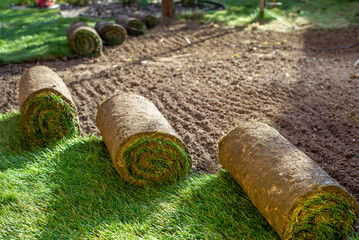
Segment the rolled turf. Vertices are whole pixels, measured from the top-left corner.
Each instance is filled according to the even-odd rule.
[[[145,24],[140,20],[136,18],[127,16],[128,15],[121,15],[115,19],[116,23],[121,25],[122,26],[126,29],[128,34],[133,36],[140,35],[144,34],[146,29]]]
[[[155,27],[158,23],[158,19],[154,16],[148,13],[137,11],[132,13],[131,12],[130,16],[136,18],[140,20],[145,24],[147,28],[151,28]]]
[[[43,66],[36,66],[25,71],[20,80],[19,85],[19,100],[20,110],[27,139],[31,143],[35,145],[50,143],[57,139],[79,133],[79,125],[77,119],[76,107],[68,90],[65,84],[59,76],[53,71],[47,67]]]
[[[118,24],[116,24],[106,21],[99,21],[98,23],[97,21],[95,28],[98,33],[104,42],[104,44],[111,46],[115,45],[119,45],[123,43],[127,36],[127,30]]]
[[[74,52],[79,55],[86,56],[96,56],[102,53],[102,41],[100,37],[97,33],[96,30],[88,26],[86,22],[80,21],[74,21],[67,30],[67,37],[70,45]]]
[[[96,121],[101,134],[108,149],[115,166],[120,175],[128,182],[141,186],[145,185],[166,184],[177,182],[187,176],[191,167],[191,158],[185,145],[154,104],[145,98],[139,95],[122,93],[114,96],[102,103],[98,109]]]
[[[276,231],[282,239],[343,239],[351,233],[358,216],[358,206],[354,198],[336,181],[332,178],[311,159],[288,141],[273,128],[263,123],[247,123],[243,122],[219,141],[219,150],[218,159],[225,169],[233,176],[250,198],[253,203]]]

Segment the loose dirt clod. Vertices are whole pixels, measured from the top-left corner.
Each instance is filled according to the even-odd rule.
[[[98,23],[97,21],[95,28],[98,33],[104,42],[105,45],[113,46],[114,45],[119,45],[123,43],[126,39],[127,35],[127,33],[126,29],[119,25],[106,21],[99,21]]]
[[[95,56],[101,54],[102,50],[102,41],[100,37],[94,29],[88,26],[86,22],[80,21],[74,21],[67,30],[67,37],[71,47],[75,53],[84,56]]]
[[[47,143],[63,137],[79,133],[79,126],[77,118],[76,108],[71,96],[65,84],[59,76],[50,69],[44,66],[38,66],[28,69],[22,76],[19,83],[19,103],[25,131],[32,144],[38,144]]]
[[[120,175],[128,182],[138,185],[152,185],[158,183],[173,183],[184,178],[188,173],[191,168],[191,158],[185,145],[180,139],[174,130],[152,102],[141,96],[133,94],[127,94],[123,93],[112,97],[102,103],[98,110],[96,121],[101,134],[110,153],[115,166]]]
[[[221,164],[235,179],[249,196],[253,203],[276,231],[282,239],[342,239],[349,235],[352,231],[358,215],[358,206],[354,198],[335,180],[331,177],[311,159],[278,133],[274,128],[262,123],[241,122],[237,127],[220,140],[218,157]]]

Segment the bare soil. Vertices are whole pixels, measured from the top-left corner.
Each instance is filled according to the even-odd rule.
[[[291,33],[263,32],[224,28],[192,22],[174,22],[160,25],[142,36],[129,38],[123,45],[115,47],[105,47],[103,55],[97,58],[87,59],[66,59],[50,62],[19,64],[0,67],[0,112],[8,112],[18,107],[18,82],[25,69],[37,64],[47,65],[55,70],[66,83],[78,108],[83,134],[93,133],[99,135],[95,122],[97,108],[102,101],[118,91],[132,92],[140,94],[151,100],[168,120],[189,147],[194,161],[193,168],[194,172],[215,173],[219,168],[216,157],[218,139],[234,126],[238,120],[259,121],[271,124],[284,136],[313,159],[332,177],[345,187],[359,200],[359,66],[352,66],[359,57],[359,46],[348,49],[341,49],[326,51],[302,51],[284,46],[308,49],[316,49],[351,45],[356,42],[359,35],[359,28],[354,26],[343,29],[329,30],[312,29]]]

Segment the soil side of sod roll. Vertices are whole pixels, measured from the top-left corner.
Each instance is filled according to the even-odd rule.
[[[145,24],[140,20],[136,18],[127,16],[128,15],[121,15],[117,17],[115,21],[126,29],[128,34],[131,35],[135,36],[144,34],[146,29]]]
[[[121,25],[106,21],[100,21],[96,23],[95,28],[98,33],[104,42],[104,44],[111,46],[115,45],[119,45],[123,43],[126,39],[127,35],[127,32],[125,28],[121,26]]]
[[[191,158],[188,150],[177,134],[153,103],[141,96],[133,94],[127,94],[123,93],[112,97],[103,102],[98,109],[96,121],[101,134],[108,149],[115,166],[120,175],[128,182],[141,186],[145,185],[168,184],[176,182],[187,176],[191,168]]]
[[[72,49],[76,54],[84,56],[96,56],[102,54],[102,41],[99,35],[97,34],[96,30],[88,26],[86,22],[82,21],[74,21],[67,30],[67,37],[70,45]]]
[[[342,239],[349,235],[352,231],[358,215],[358,206],[354,198],[336,181],[332,178],[310,158],[298,149],[271,127],[262,123],[254,123],[242,122],[218,142],[219,149],[218,158],[223,167],[233,176],[250,198],[253,203],[276,231],[282,239]]]
[[[136,18],[140,20],[145,24],[147,28],[151,28],[155,27],[158,23],[158,19],[154,16],[148,13],[137,11],[130,14],[128,15],[135,18]]]
[[[79,126],[77,118],[76,107],[69,91],[62,79],[53,71],[47,67],[43,66],[35,66],[25,71],[22,76],[19,83],[19,99],[20,111],[24,125],[24,129],[31,141],[35,144],[51,142],[55,139],[58,139],[70,135],[79,133]]]

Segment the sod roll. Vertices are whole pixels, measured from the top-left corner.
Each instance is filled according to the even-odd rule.
[[[124,27],[129,35],[135,35],[133,36],[144,34],[146,29],[146,28],[143,22],[140,20],[136,18],[127,16],[128,15],[121,15],[115,19],[116,23],[119,24]]]
[[[68,90],[65,84],[59,76],[53,71],[47,67],[43,66],[35,66],[24,72],[19,83],[19,98],[20,112],[22,117],[25,133],[27,133],[29,140],[34,144],[48,143],[65,136],[69,136],[74,134],[78,134],[79,130],[79,125],[77,119],[76,107]]]
[[[80,21],[74,21],[67,30],[67,36],[69,43],[71,47],[75,53],[84,56],[96,56],[102,53],[102,41],[100,37],[97,33],[96,30],[88,26],[86,22]]]
[[[118,24],[116,24],[106,21],[100,21],[96,23],[95,28],[98,33],[104,42],[104,44],[111,46],[115,45],[119,45],[123,43],[127,36],[127,30]]]
[[[233,176],[250,198],[253,203],[276,231],[282,239],[343,239],[352,231],[358,215],[358,206],[354,198],[336,181],[332,178],[312,160],[288,141],[270,126],[260,123],[247,123],[243,122],[221,139],[218,144],[219,148],[218,158],[223,167]]]
[[[145,185],[168,184],[176,182],[187,176],[191,167],[191,158],[185,145],[173,129],[152,102],[141,96],[133,94],[127,94],[123,93],[112,97],[101,104],[98,110],[96,121],[101,134],[108,149],[115,166],[120,175],[128,182],[141,186]]]
[[[158,23],[158,19],[154,16],[148,13],[136,11],[136,12],[131,13],[130,16],[136,18],[140,20],[145,24],[147,28],[151,28],[155,27]]]

